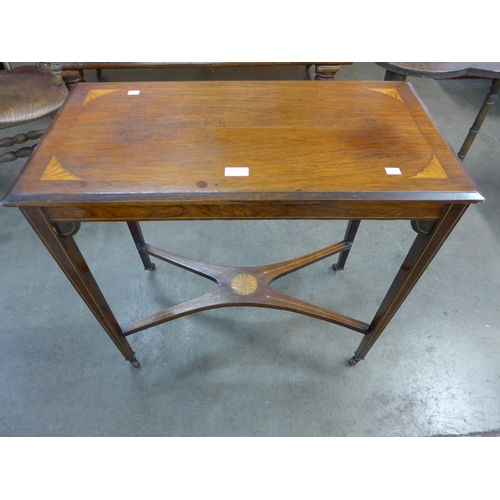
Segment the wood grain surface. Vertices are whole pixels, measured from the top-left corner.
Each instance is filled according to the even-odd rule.
[[[261,202],[348,200],[396,201],[401,200],[479,202],[482,198],[462,168],[461,164],[437,130],[409,83],[352,81],[327,82],[305,81],[250,82],[192,82],[89,83],[77,85],[43,141],[3,203],[7,205],[44,205],[109,202],[172,203],[180,200],[198,202],[207,200]],[[249,176],[226,176],[228,168],[248,168]]]

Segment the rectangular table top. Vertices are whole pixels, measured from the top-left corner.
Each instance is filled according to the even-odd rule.
[[[168,203],[173,200],[317,201],[330,200],[480,202],[484,200],[464,171],[460,162],[436,129],[410,83],[371,81],[220,81],[188,82],[81,83],[73,91],[2,204],[9,206],[41,206],[111,202]]]

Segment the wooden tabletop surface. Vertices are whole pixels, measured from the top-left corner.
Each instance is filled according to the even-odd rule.
[[[333,82],[303,81],[192,81],[181,82],[83,83],[75,88],[33,156],[28,161],[17,182],[2,203],[7,206],[24,206],[100,202],[168,202],[175,199],[192,200],[209,199],[258,201],[267,200],[417,200],[479,202],[483,200],[427,114],[410,84],[406,82],[337,81]]]

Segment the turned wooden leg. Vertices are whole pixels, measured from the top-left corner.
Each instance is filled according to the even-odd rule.
[[[72,235],[76,229],[68,231],[66,227],[59,227],[51,222],[43,209],[39,208],[21,208],[23,213],[53,257],[103,328],[127,361],[130,361],[135,368],[140,366],[128,341],[122,334],[122,330],[117,321],[85,261]]]
[[[63,70],[62,74],[62,78],[68,90],[72,90],[77,84],[84,81],[84,74],[83,70]]]
[[[418,233],[413,244],[371,323],[366,334],[360,344],[349,364],[354,365],[365,357],[414,286],[467,208],[467,205],[456,204],[448,206],[441,218],[431,228],[428,221],[421,223],[415,222],[411,225]]]
[[[22,144],[28,141],[37,139],[43,136],[45,129],[41,129],[15,135],[12,137],[6,137],[0,140],[0,147],[9,147],[18,144]],[[26,158],[30,156],[37,144],[24,147],[14,151],[10,151],[1,155],[0,156],[0,163],[14,161],[20,158]]]
[[[36,146],[37,145],[27,146],[19,149],[15,151],[11,151],[0,155],[0,163],[14,161],[21,158],[26,158],[30,157],[32,153]]]
[[[127,222],[130,231],[133,239],[137,247],[138,251],[143,263],[145,270],[153,271],[155,268],[155,264],[151,262],[149,255],[141,250],[141,246],[145,244],[145,242],[141,228],[139,222]]]
[[[7,137],[0,140],[0,147],[8,147],[12,146],[16,144],[21,144],[31,140],[34,140],[39,138],[45,133],[45,129],[34,130],[26,133],[17,134],[12,137]]]
[[[316,71],[315,80],[334,80],[336,74],[339,70],[341,66],[335,65],[316,65]]]
[[[482,125],[500,90],[500,79],[493,79],[490,89],[482,106],[458,154],[458,157],[463,160],[472,144]]]

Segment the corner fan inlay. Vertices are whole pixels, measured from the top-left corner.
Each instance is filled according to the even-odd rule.
[[[368,89],[370,90],[384,94],[397,100],[404,103],[404,102],[400,95],[396,89]]]
[[[111,93],[115,92],[119,89],[113,89],[109,90],[90,90],[82,104],[82,106],[88,103],[93,100],[108,94]]]
[[[444,179],[448,178],[447,174],[439,161],[435,155],[436,154],[432,154],[430,159],[425,168],[416,174],[408,178],[425,178]]]
[[[84,180],[79,177],[72,174],[63,168],[57,159],[55,155],[54,155],[48,165],[41,177],[40,180],[64,180],[62,181],[71,180]]]

